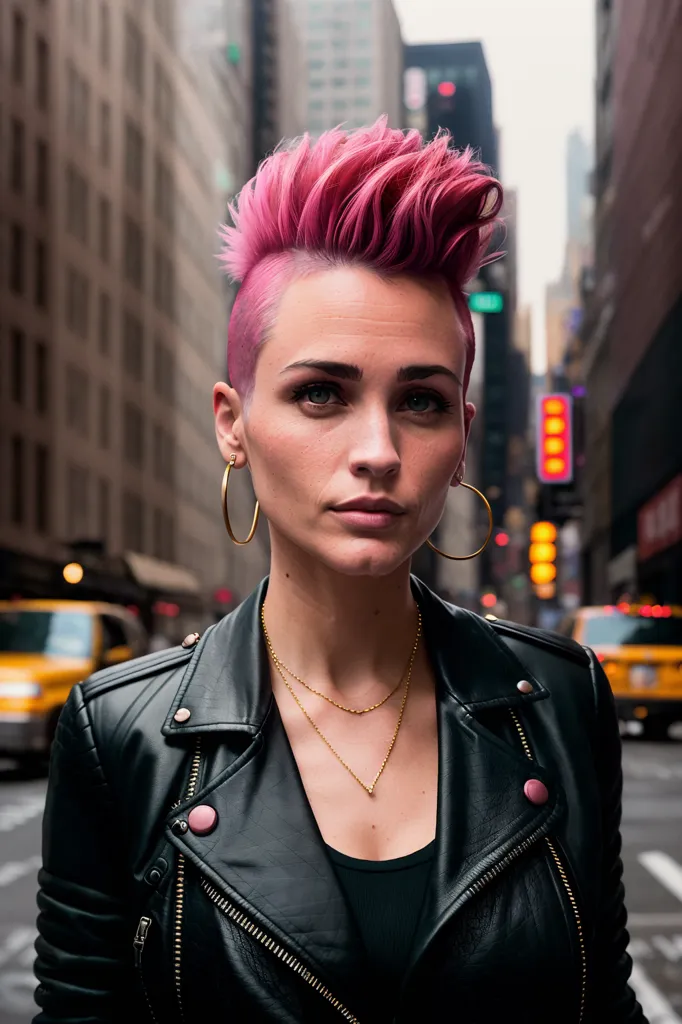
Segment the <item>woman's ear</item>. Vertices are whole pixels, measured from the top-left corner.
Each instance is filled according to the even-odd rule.
[[[220,382],[215,385],[213,393],[213,402],[216,436],[219,449],[224,461],[228,462],[233,454],[236,456],[235,467],[242,468],[246,463],[247,459],[243,441],[243,406],[237,391],[224,382]]]
[[[476,413],[476,409],[473,403],[466,402],[464,408],[464,432],[465,436],[463,449],[459,465],[451,482],[451,486],[456,486],[460,484],[464,478],[466,467],[466,458],[467,444],[471,425]]]

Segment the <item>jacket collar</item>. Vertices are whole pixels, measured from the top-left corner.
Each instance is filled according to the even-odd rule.
[[[240,756],[216,777],[207,778],[192,798],[178,805],[166,819],[166,837],[206,879],[258,928],[293,954],[363,1020],[362,980],[367,969],[360,939],[310,807],[271,690],[266,653],[258,616],[268,583],[263,583],[242,606],[208,631],[198,645],[163,727],[165,736],[207,733],[243,732],[252,738]],[[489,877],[496,878],[505,859],[546,833],[563,810],[563,797],[550,771],[528,761],[519,744],[506,743],[477,720],[476,714],[494,707],[516,709],[550,695],[496,635],[490,625],[473,614],[446,605],[415,579],[412,587],[422,610],[426,642],[438,684],[439,777],[436,858],[415,949],[418,960],[444,925]],[[207,837],[173,831],[172,822],[203,802],[217,809],[219,826]],[[532,776],[546,783],[551,795],[546,805],[536,807],[523,796],[524,782]],[[187,723],[176,723],[173,716],[178,707],[187,707],[192,713]],[[524,696],[515,686],[522,677],[535,684],[532,693]]]
[[[267,578],[238,608],[206,631],[196,648],[162,728],[164,736],[234,731],[256,735],[261,729],[272,700],[268,661],[260,623],[260,610],[267,591]],[[422,612],[426,644],[436,676],[442,681],[446,691],[460,705],[471,713],[497,707],[519,707],[547,697],[549,693],[497,635],[489,623],[475,614],[445,603],[413,576],[412,590]],[[173,717],[180,706],[192,712],[187,722],[176,722]],[[534,684],[530,694],[520,693],[515,686],[523,678]]]

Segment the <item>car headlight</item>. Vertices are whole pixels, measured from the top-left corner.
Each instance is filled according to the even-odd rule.
[[[26,698],[36,698],[41,696],[42,691],[39,683],[31,680],[25,680],[23,681],[0,681],[0,698],[13,698],[17,699]]]

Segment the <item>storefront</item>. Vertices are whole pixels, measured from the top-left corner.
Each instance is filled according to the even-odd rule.
[[[649,596],[658,603],[682,605],[682,474],[678,474],[638,511],[637,526],[638,585],[641,594]]]

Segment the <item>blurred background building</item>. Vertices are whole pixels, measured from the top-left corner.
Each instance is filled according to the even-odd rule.
[[[679,441],[682,401],[682,197],[676,184],[682,171],[682,140],[674,128],[682,116],[679,70],[682,65],[682,9],[679,4],[655,3],[644,7],[621,0],[599,0],[596,5],[598,49],[596,125],[597,160],[595,174],[594,279],[586,281],[583,373],[587,389],[586,408],[587,453],[584,488],[583,581],[586,601],[610,601],[625,593],[647,596],[661,603],[682,603],[682,445]]]
[[[345,0],[344,4],[336,0],[294,0],[300,35],[304,43],[307,59],[307,109],[306,128],[314,135],[341,124],[346,128],[354,128],[371,122],[383,113],[387,114],[390,127],[399,127],[403,124],[402,77],[403,47],[399,24],[392,0]]]

